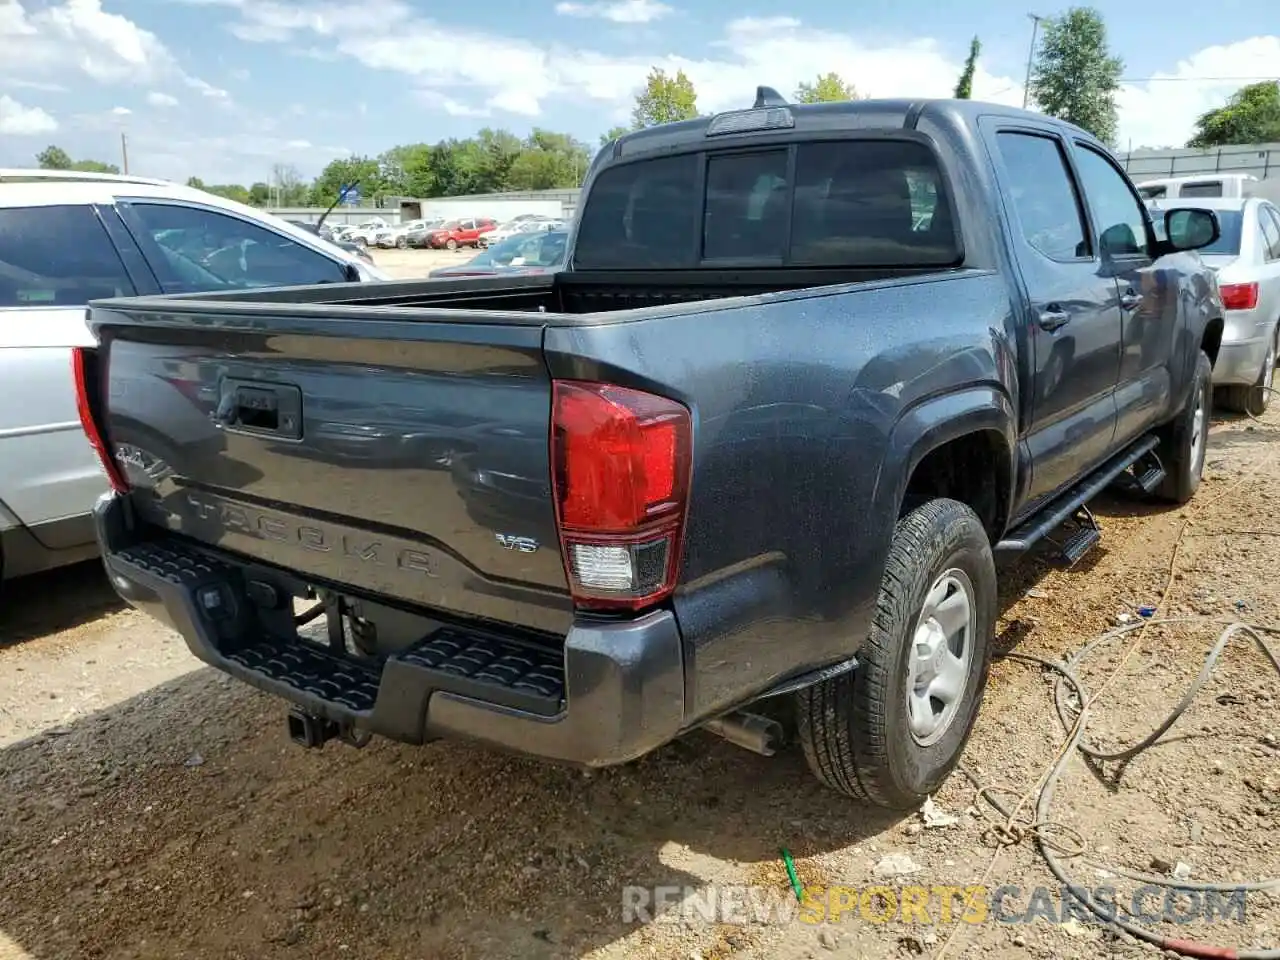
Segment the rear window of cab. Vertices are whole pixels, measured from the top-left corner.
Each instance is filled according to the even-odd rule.
[[[655,269],[738,264],[797,266],[936,266],[957,263],[961,256],[945,181],[932,151],[922,143],[906,140],[879,139],[826,141],[730,152],[701,152],[634,161],[605,169],[591,185],[582,214],[574,251],[576,269]]]

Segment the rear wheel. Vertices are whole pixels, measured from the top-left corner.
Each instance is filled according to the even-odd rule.
[[[912,809],[938,788],[958,763],[975,721],[988,674],[996,614],[996,575],[989,540],[979,518],[968,506],[950,499],[935,499],[917,507],[898,520],[884,571],[871,632],[859,652],[857,669],[797,693],[798,734],[811,770],[827,785],[860,800],[895,809]]]
[[[1222,404],[1225,408],[1257,417],[1265,413],[1271,401],[1277,355],[1277,338],[1280,334],[1280,330],[1273,331],[1264,362],[1257,379],[1253,385],[1235,385],[1222,389]]]
[[[396,239],[396,247],[402,250],[408,248],[409,244],[407,239],[403,236]]]
[[[446,242],[445,246],[448,250],[452,252],[457,250],[458,246],[458,241],[453,238],[449,238]]]
[[[1198,488],[1203,472],[1210,419],[1212,411],[1212,367],[1208,356],[1202,351],[1198,353],[1191,391],[1186,404],[1175,420],[1164,429],[1157,452],[1166,471],[1166,478],[1157,489],[1156,495],[1161,499],[1180,504],[1189,501]]]

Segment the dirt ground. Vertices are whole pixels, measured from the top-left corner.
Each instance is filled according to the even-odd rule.
[[[805,888],[890,884],[1018,886],[1005,914],[1025,910],[1035,887],[1059,890],[1030,839],[998,851],[989,843],[987,807],[970,781],[957,773],[934,799],[959,822],[940,828],[858,806],[818,786],[795,749],[767,760],[700,733],[623,768],[591,773],[498,755],[457,742],[413,748],[376,741],[361,752],[341,745],[308,752],[287,742],[281,705],[196,663],[175,635],[115,601],[96,564],[16,585],[0,609],[0,960],[107,958],[290,960],[297,958],[673,958],[679,960],[914,957],[1117,957],[1159,952],[1089,923],[966,922],[930,906],[930,923],[873,922],[856,908],[836,923],[722,923],[679,912],[652,923],[623,919],[623,887],[673,885],[705,891],[748,883],[785,904],[789,888],[778,848],[788,847]],[[1159,615],[1200,617],[1189,624],[1150,627],[1102,650],[1082,674],[1095,691],[1133,639],[1140,644],[1096,708],[1088,738],[1112,749],[1134,742],[1159,722],[1194,678],[1226,617],[1280,625],[1280,408],[1259,423],[1219,419],[1213,430],[1206,481],[1191,505],[1175,511],[1108,496],[1096,504],[1104,543],[1070,572],[1030,559],[1004,575],[1000,648],[1058,659],[1147,604],[1163,603]],[[1244,881],[1280,876],[1280,686],[1257,651],[1240,642],[1227,649],[1213,678],[1165,743],[1124,766],[1095,769],[1073,760],[1048,818],[1080,832],[1090,861],[1067,860],[1072,877],[1085,886],[1113,885],[1126,905],[1138,884],[1113,875],[1118,868],[1161,874],[1183,863],[1194,880]],[[1008,659],[998,662],[964,766],[1011,801],[1032,788],[1062,742],[1046,672]],[[1251,893],[1242,916],[1158,925],[1164,934],[1242,947],[1280,946],[1280,896]],[[882,880],[874,870],[890,853],[908,856],[906,877]]]

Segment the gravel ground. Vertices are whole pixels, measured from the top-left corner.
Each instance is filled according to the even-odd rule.
[[[853,804],[817,786],[795,750],[766,760],[699,733],[629,766],[590,774],[447,742],[414,749],[377,741],[361,752],[340,745],[307,752],[286,741],[281,705],[198,664],[171,632],[116,602],[95,564],[13,585],[0,609],[0,960],[107,958],[379,958],[722,958],[1091,957],[1158,953],[1090,924],[946,922],[931,905],[932,924],[868,923],[855,909],[838,924],[815,926],[793,917],[766,924],[624,921],[623,886],[749,885],[785,904],[789,886],[777,849],[788,846],[806,889],[889,883],[1019,886],[1007,909],[1024,910],[1033,887],[1057,887],[1030,840],[997,852],[989,843],[987,808],[966,778],[954,775],[935,800],[959,821],[941,829]],[[1161,614],[1240,618],[1280,625],[1279,409],[1260,423],[1219,420],[1214,429],[1207,480],[1191,506],[1175,511],[1106,498],[1096,505],[1104,543],[1071,572],[1028,560],[1004,577],[1000,647],[1054,658],[1075,650],[1142,604],[1163,602]],[[1185,863],[1193,880],[1280,877],[1279,685],[1258,653],[1241,644],[1228,649],[1213,679],[1164,744],[1121,768],[1072,763],[1049,818],[1082,834],[1092,863],[1067,862],[1081,884],[1115,886],[1126,904],[1135,885],[1097,871],[1112,867],[1159,873]],[[1011,801],[1032,787],[1061,743],[1047,675],[1020,662],[998,662],[965,766]],[[1156,725],[1196,674],[1220,626],[1199,622],[1175,627],[1150,626],[1096,711],[1089,738],[1110,747],[1131,743]],[[1247,902],[1244,920],[1161,925],[1165,934],[1241,946],[1280,944],[1280,899],[1257,893]],[[1119,661],[1123,640],[1083,672],[1094,691]],[[906,878],[879,880],[875,868],[893,853],[908,857]]]
[[[372,249],[371,253],[376,265],[395,278],[405,278],[426,277],[429,271],[437,268],[466,262],[478,254],[476,249],[460,249],[451,253],[445,250],[400,250],[396,249],[386,250]]]

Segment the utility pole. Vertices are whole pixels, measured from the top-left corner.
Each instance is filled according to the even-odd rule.
[[[127,134],[122,130],[121,137],[122,173],[126,175],[129,173],[129,167],[127,147]]]
[[[1029,88],[1035,49],[1035,45],[1038,29],[1039,22],[1044,18],[1038,15],[1029,13],[1028,16],[1032,21],[1033,25],[1027,63],[1026,76],[1024,86],[1023,109],[1027,108],[1029,101]]]

